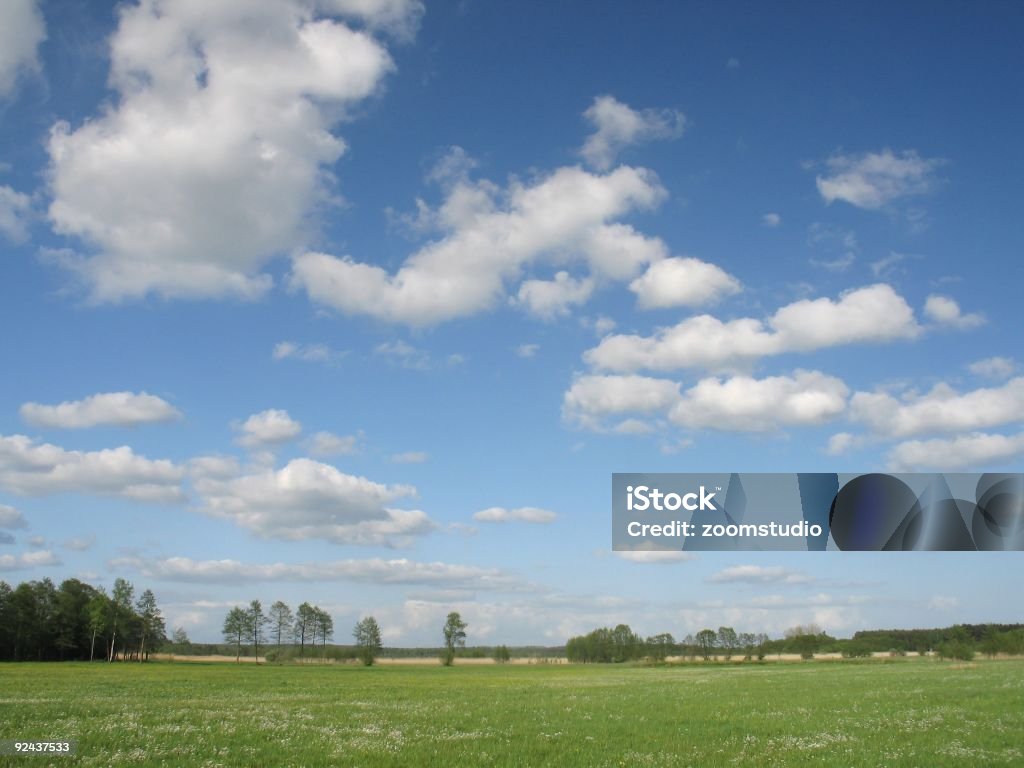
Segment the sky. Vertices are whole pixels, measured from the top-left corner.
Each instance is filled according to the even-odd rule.
[[[1021,553],[611,552],[612,472],[725,472],[1020,471],[1024,447],[1021,221],[1024,8],[1013,2],[877,5],[810,3],[782,10],[759,3],[421,3],[417,0],[149,0],[122,2],[6,0],[0,11],[0,579],[78,578],[109,588],[116,576],[153,590],[170,629],[182,626],[194,641],[217,642],[226,610],[251,600],[317,603],[332,614],[339,643],[361,616],[375,615],[390,646],[439,645],[445,614],[460,611],[471,644],[562,644],[569,636],[625,621],[641,634],[687,634],[722,625],[774,635],[812,621],[838,637],[862,629],[1021,621],[1024,596],[998,587],[1024,578]]]

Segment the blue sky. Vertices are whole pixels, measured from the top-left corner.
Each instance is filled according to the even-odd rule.
[[[461,611],[472,643],[562,643],[569,635],[624,620],[643,634],[696,632],[706,626],[775,633],[812,621],[841,636],[862,628],[1019,620],[1022,602],[991,585],[1024,577],[1019,554],[702,553],[688,559],[610,553],[611,472],[1016,471],[1024,454],[1019,191],[1024,162],[1021,146],[1024,12],[1014,3],[856,8],[824,2],[785,14],[759,4],[581,4],[419,3],[414,0],[99,3],[14,1],[0,6],[0,295],[5,373],[0,379],[0,573],[6,581],[76,576],[108,586],[117,575],[154,590],[170,625],[212,642],[228,607],[254,599],[316,602],[333,613],[340,641],[360,616],[374,613],[392,645],[437,644],[446,612]]]

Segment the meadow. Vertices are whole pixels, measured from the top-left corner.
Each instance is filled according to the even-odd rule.
[[[0,757],[3,765],[108,766],[575,766],[963,766],[1024,764],[1024,660],[998,660],[961,664],[930,659],[658,666],[586,665],[401,666],[201,664],[159,662],[143,664],[29,663],[0,665],[0,739],[78,739],[75,756]]]

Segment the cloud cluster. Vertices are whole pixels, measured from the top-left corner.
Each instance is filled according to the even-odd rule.
[[[940,295],[929,295],[926,300],[924,311],[927,318],[938,325],[943,325],[961,329],[969,329],[977,327],[986,323],[983,315],[976,313],[963,314],[956,300],[949,297]]]
[[[79,238],[90,253],[64,256],[59,262],[80,278],[93,301],[117,301],[155,294],[165,297],[260,297],[273,281],[258,270],[272,257],[299,246],[306,238],[310,214],[319,205],[330,203],[332,178],[327,169],[345,150],[345,143],[330,130],[355,104],[373,94],[395,65],[372,31],[377,26],[400,28],[421,13],[420,3],[385,0],[271,0],[267,2],[191,3],[144,0],[136,5],[123,5],[110,44],[110,84],[118,96],[104,112],[76,127],[61,122],[53,127],[47,146],[52,199],[48,214],[57,233]],[[357,30],[336,16],[347,16],[365,25]]]
[[[144,392],[138,393],[124,391],[91,395],[81,400],[63,402],[56,405],[45,405],[32,402],[23,404],[20,409],[22,419],[33,426],[66,429],[77,429],[101,426],[132,426],[176,420],[182,417],[182,413],[161,398]]]
[[[18,192],[9,186],[0,185],[0,234],[14,242],[22,242],[28,235],[27,222],[30,213],[31,203],[29,196]]]
[[[293,459],[281,469],[257,469],[226,477],[198,476],[193,481],[201,500],[200,510],[210,515],[225,519],[261,537],[288,540],[319,539],[341,544],[405,546],[415,538],[431,531],[437,526],[423,511],[391,508],[394,501],[415,495],[415,488],[403,485],[387,485],[344,473],[332,466],[309,459]]]
[[[894,446],[888,455],[889,466],[895,471],[907,471],[936,470],[944,471],[977,467],[987,467],[996,462],[1004,462],[1024,456],[1024,432],[1013,435],[971,433],[954,437],[907,441]]]
[[[0,571],[18,571],[41,567],[59,566],[62,562],[51,552],[47,550],[38,550],[14,555],[0,555]]]
[[[312,301],[348,314],[366,315],[390,322],[426,327],[493,308],[505,294],[506,284],[519,278],[523,269],[539,261],[583,260],[597,278],[622,280],[635,276],[642,266],[663,253],[665,247],[612,220],[637,209],[650,208],[664,199],[665,192],[652,172],[622,166],[607,174],[595,175],[578,168],[561,168],[529,185],[513,180],[504,191],[489,182],[455,181],[436,216],[445,236],[420,248],[393,274],[378,266],[314,251],[295,257],[289,285],[306,292]],[[559,295],[569,292],[577,302],[582,288],[565,276],[555,288]],[[521,301],[528,310],[534,307],[529,288]],[[552,311],[550,302],[539,301],[540,311]]]
[[[671,380],[633,375],[589,375],[577,377],[563,398],[563,415],[568,423],[592,430],[606,430],[608,420],[636,414],[666,418],[674,425],[691,430],[710,429],[724,431],[773,431],[785,426],[817,425],[838,417],[846,408],[848,389],[840,379],[816,371],[797,370],[790,376],[773,376],[760,379],[741,375],[725,378],[707,377],[681,392],[681,385]],[[629,417],[612,427],[615,431],[634,433],[646,431],[644,422]]]
[[[759,358],[793,352],[809,352],[828,347],[857,343],[873,343],[915,338],[921,330],[908,303],[887,284],[876,284],[842,293],[837,300],[826,298],[800,300],[782,307],[766,320],[741,318],[724,322],[710,315],[700,315],[688,318],[673,326],[661,329],[652,336],[614,335],[605,337],[598,346],[584,353],[585,362],[598,369],[626,372],[644,369],[662,371],[686,368],[704,368],[715,370],[746,368]]]
[[[835,154],[826,161],[829,174],[815,177],[819,194],[828,204],[838,200],[860,208],[872,210],[879,209],[900,198],[925,194],[932,190],[936,184],[935,171],[942,161],[922,158],[914,151],[907,151],[897,154],[887,149],[880,152],[869,152],[859,155]]]
[[[707,578],[709,582],[719,584],[733,584],[737,583],[764,584],[768,583],[794,585],[807,584],[813,581],[811,577],[798,571],[780,566],[739,565],[727,567]]]
[[[47,443],[40,443],[22,435],[0,436],[0,487],[18,494],[39,495],[66,492],[75,492],[120,497],[137,501],[164,503],[176,503],[184,500],[181,484],[186,470],[168,460],[152,460],[137,454],[128,446],[96,451],[69,450]]]

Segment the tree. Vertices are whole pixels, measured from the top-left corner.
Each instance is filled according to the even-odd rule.
[[[719,648],[721,648],[725,659],[730,660],[734,651],[738,646],[738,639],[737,634],[732,627],[720,627],[718,631],[718,635],[717,639]]]
[[[271,630],[276,639],[278,651],[280,651],[282,643],[282,638],[288,635],[291,630],[294,618],[291,610],[288,605],[282,601],[278,600],[270,607],[269,618]]]
[[[128,623],[132,615],[132,600],[134,589],[131,583],[122,578],[115,578],[111,600],[111,638],[108,662],[112,662],[116,656],[116,641],[119,628],[123,630]]]
[[[89,661],[94,660],[95,643],[97,635],[107,629],[112,611],[112,603],[103,591],[98,591],[90,600],[87,607],[88,617],[88,624],[91,636]]]
[[[147,640],[150,649],[166,640],[166,629],[164,621],[156,602],[155,596],[151,590],[146,589],[140,597],[136,606],[136,610],[141,620],[141,630],[140,663],[147,652]]]
[[[378,653],[382,650],[381,632],[378,624],[373,616],[368,616],[357,623],[352,631],[356,645],[359,650],[359,657],[365,666],[372,666]]]
[[[459,612],[450,612],[447,617],[443,630],[445,645],[445,650],[441,660],[445,666],[451,666],[454,661],[456,647],[465,647],[467,623],[462,620]]]
[[[322,655],[322,659],[326,658],[326,641],[333,636],[333,619],[329,614],[318,607],[313,607],[313,641],[315,646],[317,636],[321,638]]]
[[[300,657],[304,657],[304,651],[306,642],[309,638],[314,636],[315,624],[315,609],[308,602],[304,602],[298,607],[293,627],[293,638],[300,643]]]
[[[185,629],[181,627],[178,627],[174,629],[172,636],[172,643],[176,646],[183,647],[192,644]]]
[[[756,636],[753,633],[745,632],[738,635],[739,645],[742,649],[744,653],[744,660],[749,661],[752,659],[754,648],[757,642]]]
[[[229,611],[225,619],[222,631],[225,641],[236,645],[236,664],[240,658],[240,648],[243,640],[248,636],[249,626],[249,618],[246,610],[236,606]]]
[[[252,600],[246,613],[247,633],[249,638],[251,638],[255,651],[256,664],[259,662],[259,644],[264,638],[264,628],[267,622],[267,618],[263,611],[261,602],[258,600]]]
[[[498,646],[494,650],[494,659],[496,663],[502,664],[510,662],[511,656],[510,651],[506,645],[503,644]]]
[[[670,633],[662,633],[647,638],[646,642],[647,652],[651,659],[655,661],[663,661],[675,650],[675,640]]]
[[[709,660],[714,649],[717,636],[713,630],[709,629],[704,629],[697,633],[696,638],[697,644],[701,651],[702,656],[705,661]]]

